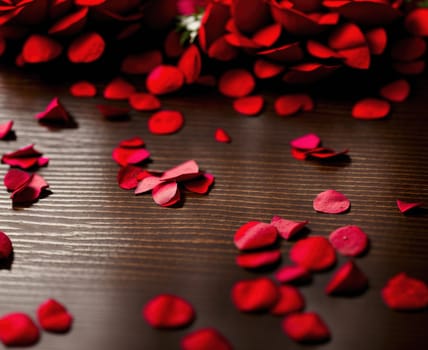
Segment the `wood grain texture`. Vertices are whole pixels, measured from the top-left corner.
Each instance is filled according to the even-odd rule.
[[[3,66],[0,76],[1,120],[14,119],[17,137],[15,141],[0,141],[1,154],[33,142],[51,160],[49,167],[39,170],[51,186],[52,194],[27,208],[13,210],[7,191],[0,191],[0,228],[9,234],[14,243],[14,260],[10,270],[1,270],[0,312],[24,311],[34,315],[37,305],[50,296],[65,303],[75,316],[74,330],[64,335],[44,334],[36,349],[50,350],[87,349],[179,349],[179,339],[190,330],[211,326],[218,328],[240,350],[308,349],[290,341],[281,331],[281,319],[265,315],[248,315],[237,312],[230,302],[230,289],[235,281],[260,275],[239,269],[233,262],[237,253],[232,240],[235,229],[249,220],[269,221],[274,214],[297,220],[309,220],[310,234],[326,235],[339,226],[353,224],[361,226],[370,236],[371,246],[367,254],[356,261],[369,278],[371,287],[359,298],[333,298],[325,296],[323,290],[334,270],[315,275],[312,283],[301,288],[307,302],[307,310],[319,312],[332,329],[332,341],[309,348],[338,350],[377,349],[425,349],[428,313],[399,313],[386,309],[380,297],[380,290],[389,277],[403,270],[428,282],[428,217],[426,209],[408,217],[400,214],[395,204],[396,198],[428,202],[428,125],[426,117],[427,77],[414,81],[412,95],[406,103],[395,105],[391,116],[383,120],[367,122],[353,119],[350,114],[353,101],[365,93],[365,88],[348,91],[335,83],[314,88],[317,108],[312,112],[282,119],[274,114],[272,101],[284,90],[265,87],[266,109],[260,117],[243,117],[232,110],[231,101],[207,90],[195,89],[162,99],[164,107],[182,110],[186,119],[185,127],[178,134],[167,136],[151,135],[147,130],[148,113],[132,113],[131,121],[111,123],[102,119],[95,106],[102,98],[85,100],[71,97],[67,92],[68,82],[48,81],[34,74],[17,72]],[[216,184],[208,196],[187,194],[182,208],[162,208],[155,205],[149,195],[136,196],[119,188],[116,183],[117,165],[111,160],[111,152],[119,140],[140,135],[153,155],[149,169],[163,170],[189,159],[196,159],[201,167],[216,176]],[[189,329],[170,332],[151,330],[141,318],[141,308],[150,297],[164,292],[180,294],[195,306],[198,318]],[[296,161],[291,157],[288,144],[291,139],[309,132],[318,133],[327,147],[350,149],[350,161],[330,163]],[[78,123],[78,128],[52,131],[40,125],[32,118],[57,94]],[[352,202],[351,212],[343,215],[325,215],[313,212],[312,201],[316,194],[331,187],[346,194]],[[233,138],[232,144],[217,144],[212,137],[217,126],[225,128]],[[288,263],[287,253],[292,243],[282,241],[283,265]],[[1,165],[0,176],[6,174],[7,166]]]

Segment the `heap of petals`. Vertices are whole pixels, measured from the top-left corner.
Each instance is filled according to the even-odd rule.
[[[336,159],[337,157],[346,155],[349,151],[348,149],[344,149],[340,151],[337,151],[333,149],[321,146],[321,140],[319,136],[313,133],[309,133],[294,139],[290,143],[291,149],[291,153],[294,158],[298,160],[313,159],[321,160]]]
[[[2,163],[8,164],[13,167],[18,167],[23,169],[27,169],[35,167],[42,167],[47,165],[50,159],[42,156],[43,154],[34,148],[34,144],[30,144],[12,152],[4,154],[1,159]]]

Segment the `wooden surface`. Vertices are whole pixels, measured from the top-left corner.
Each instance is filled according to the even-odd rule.
[[[163,98],[164,107],[182,110],[187,123],[179,133],[169,136],[152,136],[145,127],[149,113],[132,113],[131,121],[111,123],[102,119],[95,107],[103,98],[86,100],[70,97],[60,75],[54,83],[34,74],[20,73],[3,66],[0,75],[0,120],[14,119],[17,141],[0,142],[1,154],[33,142],[51,161],[49,166],[39,171],[51,185],[52,194],[28,208],[13,211],[7,190],[0,191],[0,227],[13,239],[15,255],[11,270],[0,270],[0,313],[23,311],[33,315],[38,304],[50,296],[62,301],[76,317],[71,333],[63,335],[44,334],[35,349],[53,350],[136,349],[179,349],[179,339],[189,331],[208,326],[215,327],[228,337],[237,350],[309,349],[355,350],[360,349],[422,349],[427,345],[428,312],[398,313],[385,308],[379,292],[389,277],[402,271],[428,282],[428,211],[406,216],[399,214],[395,199],[428,202],[428,124],[427,120],[428,80],[424,78],[414,81],[412,95],[406,103],[396,104],[390,118],[377,121],[358,121],[350,116],[351,103],[366,92],[366,87],[345,90],[349,81],[338,87],[321,86],[314,94],[317,106],[315,111],[281,119],[273,113],[272,101],[283,90],[265,88],[268,105],[260,117],[242,117],[231,109],[231,101],[208,90],[196,89]],[[371,246],[367,254],[356,261],[369,278],[371,287],[359,298],[331,298],[322,291],[335,269],[315,275],[312,283],[301,288],[307,302],[307,310],[319,312],[332,330],[332,341],[322,345],[304,346],[293,343],[281,331],[281,318],[238,313],[230,301],[230,290],[235,281],[261,275],[239,269],[234,262],[237,253],[232,240],[235,229],[249,220],[269,221],[274,214],[295,220],[309,220],[310,234],[328,235],[334,228],[349,224],[359,225],[370,236]],[[137,135],[143,137],[152,155],[151,169],[163,170],[189,159],[196,159],[201,167],[215,175],[217,182],[208,196],[187,195],[181,208],[161,208],[154,204],[150,195],[136,196],[119,188],[116,182],[117,165],[111,160],[111,151],[119,141]],[[158,293],[175,293],[189,300],[196,309],[197,319],[189,329],[176,331],[156,331],[147,326],[140,316],[144,303]],[[288,141],[309,131],[319,134],[327,147],[350,149],[350,161],[327,163],[294,160],[290,155]],[[33,118],[57,94],[79,124],[77,129],[50,130],[38,124]],[[330,188],[343,192],[352,200],[352,211],[343,215],[327,215],[313,212],[312,201],[316,194]],[[217,127],[224,127],[234,139],[231,144],[217,144],[212,136]],[[283,265],[288,262],[287,253],[292,243],[282,241]],[[2,164],[0,176],[9,168]]]

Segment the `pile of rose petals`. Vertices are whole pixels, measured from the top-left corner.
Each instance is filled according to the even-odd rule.
[[[344,149],[340,151],[333,150],[333,149],[321,146],[321,140],[319,136],[313,133],[309,133],[298,137],[290,141],[291,150],[291,154],[295,159],[300,160],[313,159],[323,161],[338,159],[338,157],[345,156],[349,151],[348,149]]]
[[[113,150],[112,155],[113,160],[121,166],[124,167],[128,165],[136,165],[148,160],[150,157],[150,152],[145,148],[145,144],[144,140],[139,137],[132,137],[134,138],[127,139],[120,142],[117,147]]]
[[[14,205],[17,204],[27,204],[32,203],[38,200],[41,196],[44,190],[45,190],[50,186],[41,175],[29,173],[22,170],[11,168],[6,174],[4,178],[4,184],[6,188],[10,192],[12,192],[10,197]]]
[[[34,148],[34,144],[30,144],[12,152],[4,154],[1,159],[3,163],[7,164],[13,167],[18,167],[22,169],[25,169],[41,167],[48,165],[49,159],[50,158],[42,157],[43,154]]]

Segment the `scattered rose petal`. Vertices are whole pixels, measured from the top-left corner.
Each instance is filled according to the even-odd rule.
[[[248,253],[241,254],[236,257],[236,264],[240,267],[250,269],[254,269],[268,266],[273,265],[279,262],[281,258],[281,252],[277,249],[278,250],[264,251],[260,252]]]
[[[191,324],[195,318],[195,313],[191,304],[182,298],[174,295],[164,294],[160,294],[147,302],[142,311],[142,315],[146,321],[151,327],[169,329],[185,327]]]
[[[99,34],[94,32],[86,33],[73,40],[68,49],[68,56],[69,60],[73,63],[89,63],[93,62],[97,60],[101,57],[104,52],[105,46],[105,41]]]
[[[327,46],[324,45],[316,41],[312,40],[308,40],[307,42],[307,46],[306,47],[309,54],[316,58],[325,59],[336,58],[340,58],[340,55],[337,54],[337,52]]]
[[[248,280],[243,280],[236,282],[232,288],[231,294],[233,303],[238,310],[242,312],[253,312],[269,310],[277,301],[279,297],[279,293],[278,288],[273,281],[264,277]]]
[[[390,101],[395,102],[402,102],[406,100],[410,93],[410,85],[407,81],[403,79],[400,79],[383,86],[380,90],[380,95],[384,98]]]
[[[338,54],[344,59],[343,63],[352,68],[364,70],[370,68],[371,60],[370,51],[368,46],[362,46],[360,47],[355,47],[346,49],[338,50]]]
[[[293,340],[297,342],[309,343],[316,342],[322,342],[327,341],[330,337],[330,332],[327,326],[324,322],[319,316],[319,315],[313,312],[308,312],[304,313],[294,313],[287,316],[286,317],[283,322],[282,325],[284,332]]]
[[[366,251],[368,244],[368,238],[366,233],[362,229],[357,226],[353,225],[349,225],[347,226],[343,226],[335,230],[330,234],[329,238],[330,242],[337,251],[341,254],[347,256],[355,257],[361,254]]]
[[[12,313],[4,316],[0,319],[0,339],[2,343],[6,346],[30,346],[35,344],[39,339],[40,333],[38,328],[34,322],[27,314],[21,313]]]
[[[0,231],[0,259],[7,259],[11,256],[13,249],[12,243],[10,239],[6,233]]]
[[[144,193],[152,190],[159,185],[163,183],[163,181],[157,176],[147,176],[140,181],[137,186],[134,193],[137,195],[138,194]]]
[[[72,123],[72,118],[61,103],[58,97],[54,97],[48,105],[45,110],[37,114],[35,117],[39,122],[46,123],[51,123],[62,124],[67,125]]]
[[[327,239],[321,236],[313,236],[311,237],[305,238],[298,241],[293,245],[289,252],[290,260],[296,264],[301,266],[311,271],[319,271],[327,269],[333,266],[336,261],[336,257],[335,250]]]
[[[322,147],[319,147],[306,151],[306,157],[308,158],[312,158],[320,160],[328,160],[336,158],[340,156],[342,156],[348,153],[349,151],[350,150],[346,149],[340,151],[336,151],[330,148]]]
[[[255,61],[254,66],[254,73],[258,79],[265,79],[272,78],[279,75],[280,74],[285,70],[284,66],[279,64],[275,63],[263,59],[259,59]]]
[[[161,103],[159,99],[155,96],[151,94],[139,92],[135,93],[133,93],[129,98],[129,102],[132,108],[138,111],[153,111],[158,109],[161,107]]]
[[[226,62],[231,60],[237,57],[239,52],[237,48],[231,45],[226,41],[225,36],[221,36],[214,41],[210,47],[208,51],[208,56],[211,58],[216,59],[220,61]]]
[[[94,97],[97,93],[97,91],[95,85],[87,81],[81,81],[74,83],[70,88],[70,92],[73,96],[78,97]]]
[[[129,112],[130,112],[129,108],[121,107],[119,107],[108,105],[99,104],[96,106],[106,120],[112,121],[116,121],[125,120],[129,119]]]
[[[175,30],[171,30],[168,34],[165,39],[164,46],[164,51],[166,55],[167,56],[171,58],[176,58],[180,56],[183,53],[184,49],[180,42],[180,38],[181,34]]]
[[[273,225],[277,230],[280,236],[285,239],[288,240],[295,236],[295,235],[305,227],[308,222],[309,221],[297,222],[285,219],[279,216],[274,216],[271,220],[271,225]]]
[[[232,350],[233,348],[227,339],[220,333],[216,329],[210,328],[203,328],[192,332],[186,335],[181,339],[180,346],[181,350]]]
[[[283,95],[277,98],[274,104],[275,112],[280,116],[289,116],[295,114],[300,111],[309,111],[313,109],[314,105],[312,98],[306,94],[289,94],[287,95]]]
[[[208,173],[203,173],[202,175],[197,177],[198,178],[193,179],[183,182],[183,186],[189,191],[195,193],[202,194],[206,194],[209,190],[214,182],[214,177],[212,174]]]
[[[4,178],[4,184],[8,191],[13,191],[27,183],[31,180],[32,176],[32,174],[26,172],[19,169],[16,169],[12,168],[7,172]]]
[[[184,123],[184,118],[181,112],[173,110],[164,110],[157,112],[150,117],[148,121],[148,127],[149,131],[153,134],[159,135],[163,135],[172,134],[177,132],[183,127]]]
[[[46,331],[53,332],[63,333],[69,331],[72,325],[73,320],[73,316],[68,312],[64,305],[53,299],[49,299],[44,302],[40,304],[37,310],[37,315],[38,321],[42,329]]]
[[[396,202],[398,208],[401,213],[406,213],[413,209],[421,207],[424,203],[422,202],[406,202],[401,200],[397,200]]]
[[[222,74],[219,80],[219,91],[224,95],[229,97],[236,98],[243,97],[248,95],[252,92],[255,87],[255,81],[252,75],[247,70],[241,69],[231,69]]]
[[[333,214],[338,214],[346,212],[350,207],[350,201],[346,196],[341,193],[331,189],[330,189],[323,192],[319,193],[316,197],[313,202],[313,207],[316,211],[324,213]]]
[[[406,16],[404,25],[408,32],[416,36],[428,36],[428,8],[416,8],[411,13]]]
[[[152,196],[155,203],[161,206],[171,206],[177,203],[180,199],[180,192],[178,186],[176,182],[164,182],[153,188],[152,192]]]
[[[14,122],[11,120],[7,121],[7,122],[0,124],[0,140],[3,140],[7,138],[10,133],[11,133]]]
[[[289,266],[285,266],[283,267],[275,273],[275,279],[281,283],[291,283],[295,282],[297,283],[306,281],[310,279],[311,277],[310,272],[305,268],[299,265],[293,266],[295,265],[291,265]]]
[[[11,166],[18,167],[23,169],[27,169],[32,167],[38,165],[38,161],[43,154],[35,149],[33,144],[30,145],[25,146],[13,152],[7,153],[2,156],[2,162]]]
[[[10,197],[12,200],[13,204],[25,204],[32,203],[38,200],[43,191],[49,187],[48,183],[44,179],[44,178],[37,174],[33,174],[29,182],[26,183],[22,186],[18,188],[12,193]]]
[[[270,313],[276,316],[282,316],[290,313],[302,311],[305,306],[305,301],[302,295],[298,289],[292,286],[282,285],[278,287],[279,294],[279,298],[276,304],[270,309]]]
[[[255,221],[250,221],[239,228],[236,232],[234,236],[234,242],[236,247],[240,250],[249,250],[261,248],[269,246],[273,244],[277,239],[278,233],[276,228],[272,225],[266,223]]]
[[[390,105],[387,101],[375,98],[364,98],[356,103],[353,107],[352,112],[352,117],[359,119],[378,119],[386,117],[390,111]]]
[[[172,180],[177,181],[181,181],[193,179],[200,175],[199,167],[195,160],[190,160],[182,163],[172,168],[167,170],[162,174],[161,179],[163,181],[170,181]]]
[[[387,43],[388,39],[386,30],[383,28],[375,28],[366,32],[365,35],[371,54],[376,55],[380,55],[384,52],[387,45]]]
[[[424,309],[428,307],[428,286],[424,281],[410,277],[404,273],[399,273],[388,280],[388,281],[381,291],[383,301],[389,308],[400,311]]]
[[[104,98],[114,100],[128,100],[131,95],[135,93],[136,90],[134,86],[122,78],[119,77],[114,79],[109,83],[107,85],[104,90]]]
[[[329,47],[336,50],[348,49],[367,45],[366,44],[366,40],[364,35],[360,28],[354,23],[348,22],[336,27],[329,37],[328,44]]]
[[[184,82],[184,76],[182,72],[177,68],[173,66],[169,65],[159,65],[150,72],[147,78],[146,82],[146,86],[149,92],[156,95],[161,95],[171,93],[178,90],[183,86]]]
[[[138,184],[138,177],[142,175],[141,174],[145,172],[142,168],[135,166],[131,165],[127,165],[125,166],[120,168],[117,176],[117,180],[120,188],[127,190],[130,190],[136,188]]]
[[[199,50],[196,45],[193,44],[186,48],[183,54],[182,54],[178,63],[178,67],[184,75],[185,82],[188,84],[192,84],[198,79],[200,75],[202,62],[201,61],[201,56]]]
[[[163,60],[161,52],[157,50],[151,50],[138,54],[130,55],[126,56],[121,65],[121,72],[128,74],[146,74],[150,73],[153,69],[162,64],[162,60]]]
[[[118,146],[113,150],[112,155],[113,160],[123,167],[124,167],[130,164],[134,165],[142,162],[146,160],[150,157],[150,152],[143,148],[144,142],[141,138],[137,137],[132,137],[134,138],[127,139],[120,142]]]
[[[217,142],[224,143],[229,143],[231,142],[231,138],[229,134],[223,129],[221,128],[217,128],[215,132],[214,137]]]
[[[48,37],[37,34],[32,34],[25,42],[23,47],[22,56],[23,60],[27,63],[42,63],[51,61],[58,57],[62,52],[62,46],[56,41]]]
[[[319,146],[321,142],[321,140],[318,135],[311,133],[310,134],[306,134],[297,138],[293,139],[290,143],[290,145],[294,148],[296,148],[302,150],[309,150],[315,148]]]
[[[250,96],[242,97],[237,99],[233,102],[233,106],[234,110],[241,114],[250,116],[257,115],[260,113],[263,108],[264,104],[264,100],[262,96],[258,95],[254,95],[256,96]]]
[[[129,148],[138,148],[144,146],[145,144],[144,140],[140,137],[139,136],[135,136],[128,139],[123,139],[125,140],[120,141],[119,145],[120,147]]]
[[[354,295],[363,292],[367,288],[368,284],[368,280],[366,276],[357,266],[353,261],[348,261],[340,267],[334,274],[331,278],[325,290],[326,294],[333,295]]]

